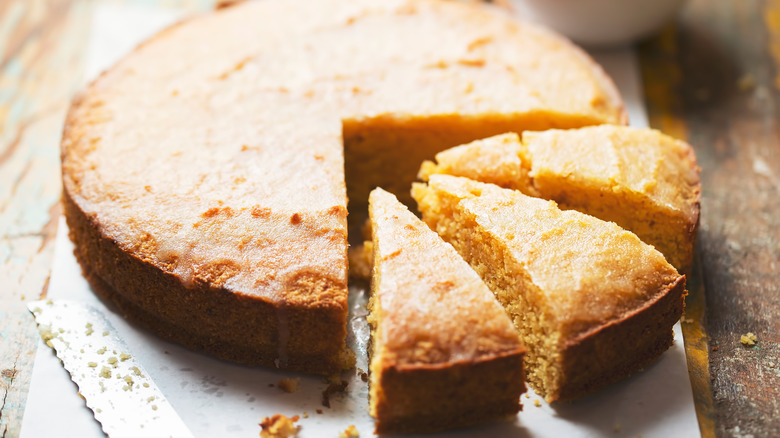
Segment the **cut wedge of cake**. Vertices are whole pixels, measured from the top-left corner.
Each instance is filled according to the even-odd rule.
[[[446,150],[436,155],[436,164],[429,161],[423,163],[419,175],[424,180],[436,173],[461,176],[518,190],[529,195],[554,200],[564,209],[574,209],[617,224],[637,234],[643,241],[654,246],[679,270],[687,271],[691,265],[700,207],[700,175],[694,152],[690,145],[654,130],[604,125],[579,129],[523,133],[521,142],[517,134],[504,134]]]
[[[672,344],[672,328],[682,315],[685,280],[652,246],[642,243],[637,236],[616,225],[573,210],[561,211],[554,202],[527,196],[518,191],[446,175],[432,175],[428,184],[415,184],[412,191],[426,223],[454,246],[479,274],[511,317],[527,349],[526,370],[529,385],[549,401],[574,399],[635,372],[653,361]]]
[[[519,397],[525,389],[522,366],[524,350],[509,319],[488,288],[453,248],[415,216],[391,194],[376,188],[371,194],[369,207],[374,255],[369,322],[372,327],[370,394],[370,413],[376,420],[376,432],[418,432],[448,429],[514,414],[519,410]]]

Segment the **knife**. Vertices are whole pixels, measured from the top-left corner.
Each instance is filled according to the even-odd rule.
[[[43,341],[52,348],[79,389],[79,395],[83,398],[106,434],[113,438],[148,436],[158,437],[189,438],[194,437],[146,371],[132,354],[124,341],[117,336],[116,331],[102,313],[93,307],[79,302],[67,300],[44,300],[28,303],[27,307],[33,314]]]

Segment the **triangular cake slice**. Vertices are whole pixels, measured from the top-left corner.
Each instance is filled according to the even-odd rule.
[[[510,315],[527,349],[526,369],[529,385],[549,401],[573,399],[627,376],[652,362],[672,344],[672,327],[682,314],[685,279],[653,247],[616,225],[573,210],[561,211],[554,202],[527,196],[517,191],[446,175],[432,175],[428,184],[414,184],[413,194],[427,224],[453,245],[480,275]]]
[[[687,271],[691,263],[700,206],[700,176],[694,152],[690,145],[655,130],[606,125],[578,129],[523,133],[521,142],[517,134],[504,134],[443,151],[436,156],[437,163],[424,162],[419,175],[424,180],[437,173],[461,176],[518,190],[529,195],[555,200],[563,209],[574,209],[617,224],[635,233],[645,242],[655,246],[678,270]]]
[[[370,397],[370,413],[376,420],[376,432],[418,432],[448,429],[514,414],[519,410],[519,397],[525,389],[523,374],[523,348],[509,318],[480,278],[456,252],[391,194],[381,189],[371,192],[369,208],[374,255],[369,321],[372,327]]]

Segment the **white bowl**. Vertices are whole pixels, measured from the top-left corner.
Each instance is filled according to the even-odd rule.
[[[650,35],[661,27],[679,11],[685,0],[511,0],[512,4],[519,14],[540,22],[565,35],[579,44],[591,47],[619,46],[629,44]]]

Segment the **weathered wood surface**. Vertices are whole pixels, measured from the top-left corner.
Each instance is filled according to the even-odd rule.
[[[53,245],[59,211],[60,186],[58,145],[64,113],[81,76],[83,49],[88,37],[89,6],[68,0],[0,1],[0,397],[0,437],[18,436],[30,379],[37,337],[32,319],[27,314],[24,302],[45,294],[53,251]]]
[[[692,376],[701,420],[714,426],[715,436],[780,437],[780,276],[780,112],[780,1],[710,0],[691,0],[675,26],[641,48],[651,124],[675,135],[686,138],[694,145],[702,171],[703,197],[699,235],[700,279],[705,295],[691,298],[706,300],[706,312],[694,304],[693,318],[703,320],[708,339],[685,328],[688,357],[700,362],[709,355],[709,377],[703,369],[699,376]],[[749,332],[756,334],[759,342],[754,346],[744,346],[739,337]],[[700,386],[706,378],[711,378],[711,394],[705,394]]]
[[[669,134],[688,139],[696,149],[703,172],[703,199],[697,268],[689,281],[691,293],[683,328],[700,423],[704,436],[780,436],[780,329],[780,279],[776,273],[780,260],[780,146],[777,108],[780,101],[780,0],[691,0],[677,23],[639,48],[651,123]],[[75,0],[4,0],[0,2],[0,285],[0,438],[19,435],[37,335],[22,302],[45,294],[51,262],[60,188],[58,142],[67,104],[80,84],[93,3]],[[161,4],[201,10],[214,2],[210,0],[127,0],[123,3]],[[760,339],[756,347],[744,347],[738,338],[751,331]]]

